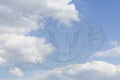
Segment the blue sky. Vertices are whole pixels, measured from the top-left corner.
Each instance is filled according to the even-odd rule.
[[[120,18],[119,14],[120,14],[119,6],[120,1],[116,0],[91,0],[93,1],[87,0],[35,0],[37,1],[31,0],[0,0],[0,80],[101,80],[119,80],[120,70],[120,65],[119,61],[120,55],[120,39],[119,37],[120,31],[119,25]]]
[[[104,0],[106,1],[102,0],[96,1],[97,0],[92,1],[86,0],[82,0],[81,3],[82,4],[83,2],[83,6],[81,7],[86,8],[86,10],[82,10],[83,13],[86,18],[89,22],[92,22],[90,23],[99,27],[102,27],[106,36],[109,41],[116,39],[119,40],[119,37],[117,36],[119,33],[119,26],[120,26],[119,22],[120,18],[119,13],[120,15],[119,5],[120,1],[116,0],[115,1],[111,0]],[[77,7],[81,12],[81,8],[79,7],[80,5],[79,6],[80,1],[78,1]],[[73,0],[76,2],[77,2],[77,0]]]

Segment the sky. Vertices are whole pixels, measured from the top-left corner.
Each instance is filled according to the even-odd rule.
[[[119,14],[120,14],[119,6],[120,1],[116,0],[91,0],[93,1],[87,0],[0,0],[0,80],[104,80],[102,79],[109,80],[120,80],[120,61],[119,63],[120,55],[120,39],[119,37],[120,31],[119,25],[120,18]]]

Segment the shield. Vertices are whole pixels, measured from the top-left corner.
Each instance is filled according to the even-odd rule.
[[[83,19],[82,21],[78,22],[74,22],[70,25],[65,25],[60,23],[56,21],[57,22],[50,20],[46,21],[46,25],[44,30],[46,31],[47,37],[48,38],[46,38],[48,42],[52,44],[55,48],[55,49],[50,55],[46,55],[47,61],[54,63],[65,63],[65,64],[70,62],[77,61],[82,62],[85,58],[86,60],[87,56],[96,51],[100,46],[104,40],[103,34],[101,30],[96,28],[95,28],[87,23],[88,22]],[[39,47],[38,48],[39,50]]]

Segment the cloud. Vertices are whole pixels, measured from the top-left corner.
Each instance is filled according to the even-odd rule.
[[[10,33],[25,34],[29,33],[30,31],[39,28],[37,27],[42,28],[44,24],[44,22],[46,17],[51,17],[56,20],[57,20],[62,23],[66,24],[70,24],[73,21],[79,21],[79,16],[78,12],[75,8],[74,4],[70,2],[72,1],[70,0],[52,0],[21,0],[10,0],[12,1],[6,0],[1,0],[0,3],[0,34],[6,33]]]
[[[116,40],[112,41],[109,43],[113,46],[118,46],[119,44],[120,43]]]
[[[44,43],[46,42],[44,38],[38,38],[30,36],[19,35],[11,34],[13,35],[9,34],[11,35],[7,34],[2,35],[4,34],[0,35],[0,58],[1,56],[0,61],[1,63],[6,61],[4,60],[5,58],[8,63],[15,63],[13,62],[17,63],[15,62],[20,63],[39,63],[44,62],[44,58],[46,54],[47,55],[51,53],[54,49],[55,48],[51,45],[53,44],[48,43]]]
[[[93,56],[96,57],[120,57],[120,46],[118,42],[117,41],[113,41],[109,43],[113,46],[113,47],[104,51],[100,51],[94,54]]]
[[[69,65],[65,67],[59,68],[58,68],[44,72],[45,73],[37,74],[36,76],[28,78],[29,79],[24,79],[27,80],[118,80],[120,79],[119,74],[120,76],[120,65],[114,65],[106,62],[100,61],[92,61],[94,62],[90,62],[83,64],[79,64]]]
[[[0,57],[0,65],[6,64],[6,62],[7,62],[4,58]]]
[[[59,22],[60,23],[68,25],[69,24],[73,21],[79,21],[79,14],[75,7],[75,6],[72,2],[72,0],[31,0],[10,0],[12,1],[6,0],[1,0],[0,3],[0,63],[1,65],[6,64],[18,63],[21,64],[26,63],[24,64],[30,63],[34,63],[32,64],[39,63],[43,63],[45,60],[45,56],[51,54],[54,49],[54,48],[51,43],[47,43],[45,39],[46,38],[38,38],[34,36],[30,36],[29,34],[30,32],[39,28],[43,28],[45,24],[43,23],[45,22],[47,18],[51,18],[54,20]],[[29,36],[26,36],[27,35]]]
[[[35,29],[37,26],[38,28],[38,25],[35,20],[30,19],[24,16],[23,16],[21,12],[18,12],[10,7],[10,6],[7,5],[9,4],[5,4],[5,0],[3,5],[2,1],[3,2],[2,0],[0,3],[0,34],[9,33],[23,34],[27,34],[30,30]],[[34,18],[36,17],[34,16],[30,16]]]
[[[24,74],[22,70],[16,67],[13,68],[8,71],[13,75],[17,77],[23,77]]]

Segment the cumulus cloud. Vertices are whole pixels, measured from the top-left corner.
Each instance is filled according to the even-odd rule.
[[[119,74],[120,76],[120,65],[114,65],[106,62],[100,61],[92,61],[94,62],[90,62],[83,64],[77,64],[66,66],[67,67],[58,68],[44,72],[45,73],[43,73],[35,75],[37,76],[31,77],[25,80],[118,80],[120,79]]]
[[[74,4],[71,3],[71,0],[56,0],[58,1],[54,0],[16,0],[18,1],[14,0],[1,0],[0,3],[0,33],[13,33],[22,34],[26,34],[32,30],[37,28],[39,27],[43,27],[44,22],[46,17],[51,17],[56,20],[58,20],[58,21],[63,23],[68,24],[73,21],[79,21],[78,15],[78,11],[75,8]]]
[[[8,71],[13,75],[17,77],[23,77],[24,74],[22,70],[16,67],[13,68]]]
[[[44,38],[38,38],[30,36],[18,35],[12,34],[14,35],[4,34],[5,35],[0,35],[0,57],[3,57],[1,58],[0,59],[0,60],[1,63],[6,61],[4,60],[5,58],[7,62],[11,63],[15,62],[20,63],[37,63],[37,62],[39,63],[44,62],[44,56],[51,53],[54,49],[54,46],[53,48],[52,44],[49,43],[47,44]]]
[[[6,0],[1,0],[0,3],[0,54],[1,60],[0,58],[0,63],[3,63],[7,61],[12,62],[10,61],[27,62],[34,63],[39,62],[43,62],[43,58],[40,56],[44,56],[41,54],[44,54],[51,53],[53,49],[52,45],[48,43],[49,44],[45,43],[45,39],[43,38],[38,39],[38,38],[35,37],[25,36],[27,34],[31,31],[35,29],[40,28],[44,26],[44,22],[46,18],[47,17],[51,17],[56,20],[57,20],[62,23],[67,24],[68,24],[73,21],[79,21],[78,15],[78,11],[76,10],[74,5],[71,0],[42,0],[44,1],[38,0],[10,0],[12,1]],[[39,50],[39,52],[36,48],[37,45],[35,43],[36,39],[40,42],[39,45],[40,49]],[[17,57],[18,55],[19,57],[19,58]]]
[[[43,23],[45,22],[47,18],[52,18],[52,19],[57,21],[60,23],[67,25],[74,21],[79,21],[79,14],[75,7],[75,6],[72,2],[72,0],[31,0],[1,0],[0,3],[0,65],[7,64],[17,63],[21,64],[34,63],[32,64],[39,63],[43,63],[45,60],[45,56],[48,55],[53,52],[54,48],[51,43],[46,43],[46,42],[45,38],[38,38],[34,36],[30,36],[29,33],[33,30],[35,30],[39,28],[43,28],[45,24]],[[14,75],[20,77],[22,77],[24,74],[22,70],[16,67],[13,68],[9,70],[9,72]],[[60,78],[62,79],[61,76]],[[64,78],[67,79],[69,78]],[[26,36],[27,35],[29,36]],[[57,77],[56,78],[57,80]]]
[[[113,47],[104,51],[100,51],[94,54],[93,56],[96,57],[120,57],[120,46],[118,42],[119,41],[113,41],[109,43],[113,46]]]
[[[23,13],[17,12],[10,7],[8,6],[9,5],[4,3],[4,5],[1,0],[0,5],[0,34],[9,33],[25,34],[26,34],[31,30],[37,27],[38,27],[36,21],[28,18],[24,16],[20,15]]]

